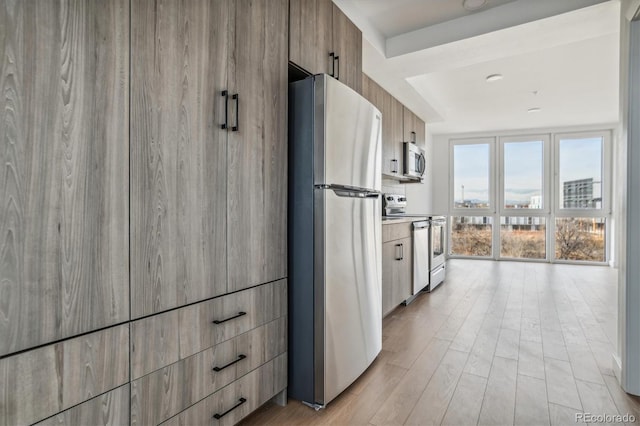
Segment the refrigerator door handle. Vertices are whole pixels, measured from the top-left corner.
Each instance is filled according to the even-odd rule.
[[[332,189],[335,194],[340,197],[358,198],[367,199],[377,199],[380,195],[380,193],[374,192],[363,192],[346,189],[340,189],[334,188],[336,189]]]

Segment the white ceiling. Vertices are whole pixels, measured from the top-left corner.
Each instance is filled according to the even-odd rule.
[[[388,38],[472,14],[477,12],[466,10],[462,4],[462,0],[396,0],[392,1],[378,0],[351,0],[351,2],[363,17],[379,30],[381,34]],[[480,10],[484,11],[499,5],[507,3],[514,0],[487,0],[486,5]]]
[[[363,71],[425,120],[430,133],[439,134],[570,126],[617,122],[618,118],[618,89],[620,4],[618,0],[517,0],[495,5],[490,9],[449,19],[456,3],[461,10],[462,0],[397,0],[393,2],[381,0],[334,0],[363,31]],[[449,3],[428,19],[424,17],[425,4]],[[486,76],[494,73],[504,74],[504,80],[489,84],[485,80]],[[416,22],[441,22],[417,30]],[[379,17],[386,12],[391,23],[381,23]],[[525,111],[532,107],[542,107],[541,112],[532,114]],[[391,3],[400,8],[402,12],[389,9]],[[371,7],[363,14],[358,8]]]

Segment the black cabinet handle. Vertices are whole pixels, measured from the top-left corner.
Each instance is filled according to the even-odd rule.
[[[237,401],[239,401],[238,403],[228,410],[220,414],[217,413],[212,416],[216,419],[220,419],[243,404],[248,401],[247,400],[247,399],[242,397]]]
[[[332,66],[332,70],[330,74],[330,76],[334,77],[336,76],[335,71],[335,53],[330,51],[329,56],[331,59]]]
[[[337,62],[337,69],[336,74],[337,72],[337,77],[336,77],[339,81],[340,77],[340,58],[337,54],[335,57],[335,61]]]
[[[395,164],[395,167],[393,167],[391,172],[394,173],[398,173],[398,160],[396,159],[392,159],[391,161],[394,166]]]
[[[411,143],[416,144],[417,139],[416,134],[416,132],[415,131],[411,131],[412,139]]]
[[[235,132],[239,130],[239,94],[235,93],[237,94],[232,95],[232,100],[233,98],[236,102],[236,113],[235,126],[234,126],[230,129]]]
[[[236,360],[232,361],[227,364],[222,366],[223,367],[213,367],[213,371],[218,372],[223,370],[230,366],[231,366],[244,359],[248,357],[247,356],[243,354],[240,354]]]
[[[221,320],[215,320],[214,319],[213,324],[219,324],[235,319],[240,317],[246,315],[246,312],[240,311],[237,315]]]
[[[399,257],[396,257],[396,259],[394,259],[399,261],[403,259],[403,244],[396,244],[396,247],[399,248],[400,248],[400,253]]]
[[[225,120],[223,124],[221,124],[221,129],[227,129],[228,127],[228,106],[229,100],[228,91],[224,89],[221,93],[221,94],[225,99]]]

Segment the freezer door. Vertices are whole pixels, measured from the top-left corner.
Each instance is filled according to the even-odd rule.
[[[323,367],[317,370],[320,375],[324,372],[324,379],[316,376],[316,402],[326,404],[337,396],[362,374],[382,349],[381,253],[381,200],[379,194],[355,194],[344,191],[327,189],[316,189],[316,205],[322,208],[317,213],[325,218],[318,228],[324,249],[317,260],[321,265],[320,274],[313,279],[324,280],[315,284],[324,288],[324,298],[315,302],[322,304],[314,309],[324,317],[324,348],[318,348],[322,353],[316,353],[316,359],[323,359]]]
[[[315,184],[341,185],[378,191],[381,189],[381,113],[374,106],[358,93],[334,78],[324,75],[316,76],[316,106],[315,113],[316,133],[315,138],[318,144],[316,153]]]

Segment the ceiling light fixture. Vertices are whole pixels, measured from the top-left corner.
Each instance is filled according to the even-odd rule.
[[[493,82],[498,81],[503,79],[503,75],[501,74],[491,74],[486,77],[486,81],[489,82]]]
[[[480,9],[486,5],[487,1],[488,0],[463,0],[463,8],[469,11],[474,11]]]
[[[526,111],[529,113],[536,113],[541,111],[541,108],[537,107],[532,107],[534,108],[530,108]]]

